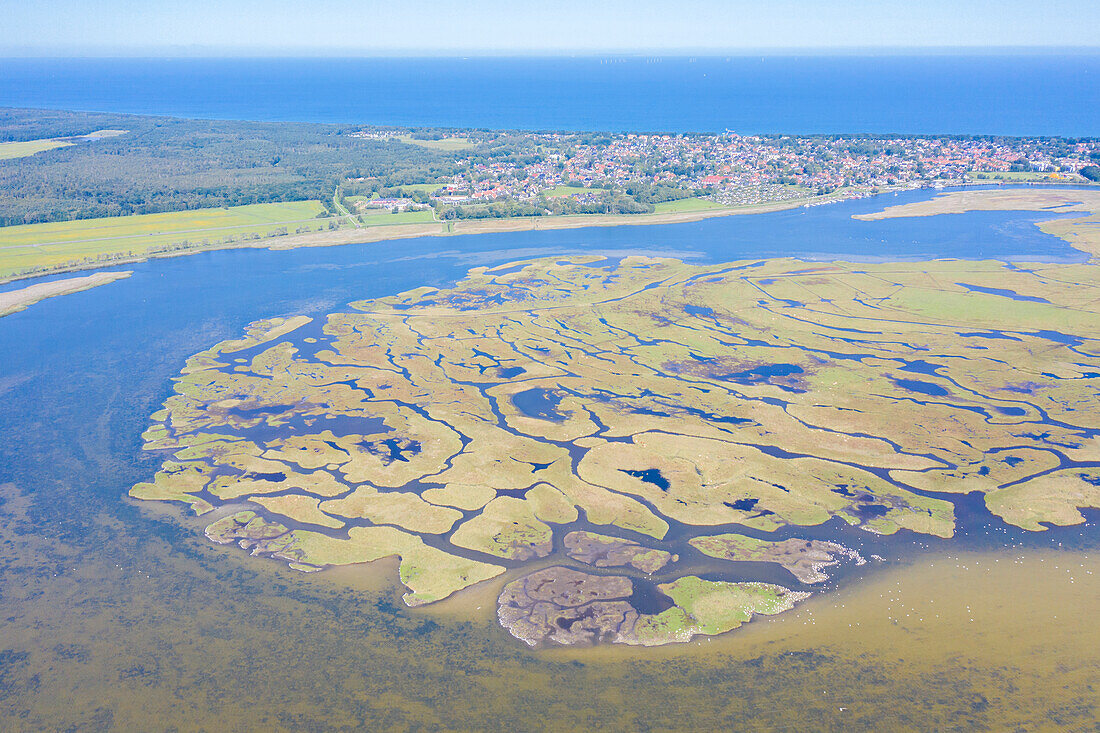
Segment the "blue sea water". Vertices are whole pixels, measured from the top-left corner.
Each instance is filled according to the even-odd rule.
[[[730,129],[743,133],[865,133],[1100,136],[1100,55],[1057,55],[800,56],[671,58],[263,59],[0,59],[0,106],[89,110],[208,118],[496,128],[708,132]]]

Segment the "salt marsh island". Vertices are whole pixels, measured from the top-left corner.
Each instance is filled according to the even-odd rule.
[[[45,299],[83,291],[129,277],[132,271],[119,271],[117,272],[99,272],[86,276],[64,278],[35,284],[0,293],[0,317],[21,311]]]
[[[832,574],[867,560],[844,540],[851,532],[885,541],[896,534],[950,539],[957,530],[957,503],[977,499],[998,522],[1033,531],[1084,522],[1080,507],[1100,507],[1100,421],[1094,409],[1100,377],[1100,271],[1095,264],[1008,264],[990,261],[853,264],[774,259],[699,266],[666,257],[580,255],[474,268],[452,288],[425,287],[362,302],[323,318],[287,317],[256,321],[239,337],[192,355],[144,435],[145,449],[163,457],[161,469],[129,492],[134,499],[182,502],[212,518],[206,536],[309,572],[396,556],[408,606],[433,603],[474,585],[499,577],[498,620],[512,635],[533,646],[608,643],[656,645],[716,634],[796,606]]]

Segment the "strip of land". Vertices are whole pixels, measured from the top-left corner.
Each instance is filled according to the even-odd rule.
[[[153,257],[180,256],[203,251],[247,247],[278,249],[363,243],[406,238],[574,228],[682,223],[720,216],[761,213],[793,208],[806,204],[838,201],[851,195],[849,191],[832,195],[737,207],[689,205],[683,201],[652,214],[573,215],[442,221],[430,219],[430,212],[407,212],[362,217],[362,226],[351,226],[352,217],[322,218],[324,210],[318,201],[260,204],[234,207],[15,226],[0,228],[0,282],[140,261]]]
[[[976,211],[1009,210],[1040,210],[1058,213],[1079,211],[1090,212],[1100,209],[1100,190],[1063,189],[1053,188],[1046,189],[1015,188],[1002,190],[967,190],[942,193],[929,200],[888,207],[880,212],[852,216],[857,220],[871,221],[903,217],[928,216]]]
[[[99,272],[87,276],[70,278],[32,285],[21,289],[0,294],[0,317],[21,311],[47,298],[69,294],[85,290],[129,277],[133,271],[122,271],[118,272]]]
[[[654,214],[593,214],[440,221],[423,211],[324,218],[324,207],[317,201],[301,201],[15,226],[0,228],[0,282],[213,250],[245,247],[279,249],[366,243],[406,238],[630,225],[654,225],[690,222],[714,217],[772,212],[807,205],[831,203],[862,194],[857,190],[842,190],[830,195],[733,207],[721,206],[702,199],[687,199],[660,206]],[[945,193],[927,201],[889,207],[883,211],[854,217],[864,221],[985,210],[1034,210],[1059,214],[1079,212],[1087,215],[1079,218],[1056,218],[1039,225],[1041,229],[1092,255],[1100,255],[1100,190],[1052,189],[970,190]]]
[[[809,199],[739,207],[720,207],[705,209],[661,212],[650,214],[630,214],[551,216],[449,221],[379,227],[369,230],[336,230],[284,237],[275,242],[256,243],[255,246],[265,246],[276,249],[368,242],[423,236],[441,236],[630,225],[653,225],[689,222],[715,217],[761,213],[795,208],[806,203]],[[841,199],[833,197],[829,202]]]
[[[1066,240],[1070,245],[1095,257],[1100,256],[1100,190],[1058,189],[1011,189],[997,190],[958,191],[941,194],[929,200],[889,207],[879,212],[852,217],[864,221],[875,221],[885,219],[963,213],[974,211],[1022,210],[1049,212],[1053,214],[1080,212],[1087,215],[1077,218],[1057,218],[1038,224],[1042,231]]]

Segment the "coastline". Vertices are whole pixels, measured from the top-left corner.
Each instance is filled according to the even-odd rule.
[[[261,249],[280,250],[360,244],[424,237],[439,237],[546,230],[575,229],[593,227],[644,226],[686,223],[712,218],[778,212],[802,207],[838,203],[868,196],[868,192],[858,189],[848,189],[825,195],[743,206],[648,214],[601,214],[444,221],[351,228],[265,238],[251,241],[211,243],[102,261],[75,262],[35,272],[0,276],[0,285],[14,282],[165,258],[232,249]],[[938,195],[920,205],[935,209],[917,214],[895,212],[899,207],[885,207],[883,212],[854,216],[858,219],[870,221],[894,217],[1010,208],[1043,211],[1042,207],[990,205],[943,209],[933,203],[955,195],[1019,199],[1029,190],[1037,197],[1070,190],[1092,196],[1100,195],[1100,185],[1093,191],[1082,190],[1080,184],[1031,183],[1017,185],[1000,183],[968,182],[938,189]],[[1082,241],[1081,232],[1072,224],[1085,223],[1080,220],[1053,219],[1039,225],[1043,231],[1066,240],[1072,246],[1095,257],[1100,251],[1100,242]],[[901,188],[883,190],[871,197],[918,189]],[[1088,215],[1090,208],[1051,210],[1052,214],[1079,211]],[[974,189],[991,185],[996,187]]]
[[[164,258],[231,249],[260,249],[283,250],[304,247],[319,247],[369,243],[421,237],[447,237],[464,235],[631,225],[638,226],[686,223],[718,217],[766,213],[848,200],[854,196],[830,194],[826,196],[802,198],[763,204],[692,211],[645,214],[578,215],[495,219],[442,221],[341,229],[306,234],[272,237],[244,242],[218,243],[102,261],[77,262],[37,272],[0,277],[0,285],[17,281]]]
[[[980,211],[1023,210],[1051,214],[1052,218],[1036,224],[1041,231],[1064,240],[1072,247],[1095,258],[1100,257],[1100,190],[1062,189],[1033,190],[1019,189],[984,190],[963,190],[945,191],[926,201],[886,207],[878,212],[854,215],[854,219],[862,221],[878,221],[897,218],[934,216]],[[1081,214],[1069,219],[1068,214]]]
[[[111,272],[99,272],[91,275],[39,283],[17,290],[0,293],[0,317],[20,312],[45,299],[79,292],[130,277],[132,271],[115,271]]]
[[[1092,213],[1100,208],[1100,189],[1092,190],[1047,188],[1047,190],[1011,189],[989,190],[960,190],[944,191],[925,201],[885,207],[882,211],[866,214],[855,214],[852,218],[862,221],[875,221],[896,218],[962,213],[973,211],[1020,210],[1046,211],[1055,214],[1071,212]]]

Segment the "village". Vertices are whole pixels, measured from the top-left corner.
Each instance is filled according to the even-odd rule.
[[[374,179],[359,179],[358,183],[374,183],[370,207],[400,210],[433,208],[450,218],[558,213],[644,213],[674,201],[697,199],[724,206],[741,206],[833,195],[852,197],[888,190],[974,183],[1090,183],[1100,157],[1100,141],[1052,138],[807,136],[752,136],[728,132],[718,135],[660,134],[510,133],[456,132],[423,140],[405,134],[399,141],[433,148],[454,145],[455,173],[417,186],[414,194],[400,184],[388,186]],[[393,130],[361,130],[355,138],[398,141]],[[484,204],[498,204],[490,214]]]

